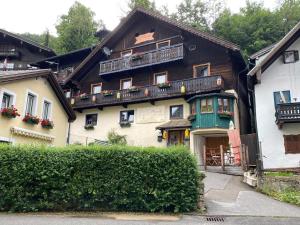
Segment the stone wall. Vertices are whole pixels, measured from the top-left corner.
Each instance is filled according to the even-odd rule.
[[[282,176],[273,177],[271,176],[263,176],[263,177],[259,179],[258,186],[259,189],[268,188],[277,192],[282,191],[289,188],[296,189],[294,190],[300,191],[300,175],[296,175],[288,177]]]

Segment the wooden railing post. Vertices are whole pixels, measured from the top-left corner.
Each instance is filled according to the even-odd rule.
[[[220,145],[221,160],[221,166],[223,171],[225,171],[225,167],[224,156],[224,150],[222,145]]]
[[[242,169],[245,170],[245,164],[244,149],[244,145],[243,143],[240,147],[240,151],[241,165]]]
[[[207,168],[207,164],[206,159],[207,161],[206,154],[206,145],[203,145],[203,156],[204,170],[208,169]]]

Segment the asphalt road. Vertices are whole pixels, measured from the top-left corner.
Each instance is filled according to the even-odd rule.
[[[205,225],[215,224],[230,225],[296,225],[300,225],[300,218],[290,218],[258,217],[237,217],[233,216],[229,217],[214,217],[223,220],[218,222],[213,221],[211,222],[206,220],[212,217],[193,216],[187,215],[181,216],[175,220],[171,218],[170,220],[157,220],[153,218],[150,220],[136,220],[132,217],[127,220],[124,219],[120,220],[93,215],[76,215],[45,214],[41,215],[29,214],[0,214],[0,224],[3,225],[155,225],[153,224],[162,225],[168,225],[172,224],[177,225],[200,225],[198,224]]]

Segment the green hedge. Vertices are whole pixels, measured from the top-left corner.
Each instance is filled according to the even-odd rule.
[[[168,149],[158,148],[144,148],[115,146],[103,147],[96,146],[84,147],[77,146],[62,148],[52,148],[28,146],[18,146],[0,145],[0,211],[54,211],[77,210],[102,210],[125,211],[172,212],[184,212],[196,210],[199,191],[200,181],[203,177],[197,170],[194,158],[185,148],[172,148]]]

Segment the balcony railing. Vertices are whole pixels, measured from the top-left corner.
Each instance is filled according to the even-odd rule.
[[[136,54],[129,56],[100,62],[100,75],[103,75],[111,73],[123,71],[130,70],[147,66],[152,65],[164,63],[178,60],[183,59],[183,43],[179,44],[173,45],[172,46],[154,50]]]
[[[284,123],[291,123],[300,122],[300,102],[295,102],[297,103],[285,103],[279,104],[277,105],[276,114],[276,122],[279,126],[280,128],[283,124]]]
[[[87,95],[79,96],[71,98],[71,105],[76,109],[81,109],[97,107],[123,104],[124,105],[131,103],[140,102],[152,101],[165,99],[200,93],[220,90],[224,89],[224,82],[221,75],[217,75],[212,76],[197,78],[188,79],[170,82],[168,87],[158,87],[157,85],[153,85],[123,90],[117,90],[111,91],[104,93],[92,95]]]

